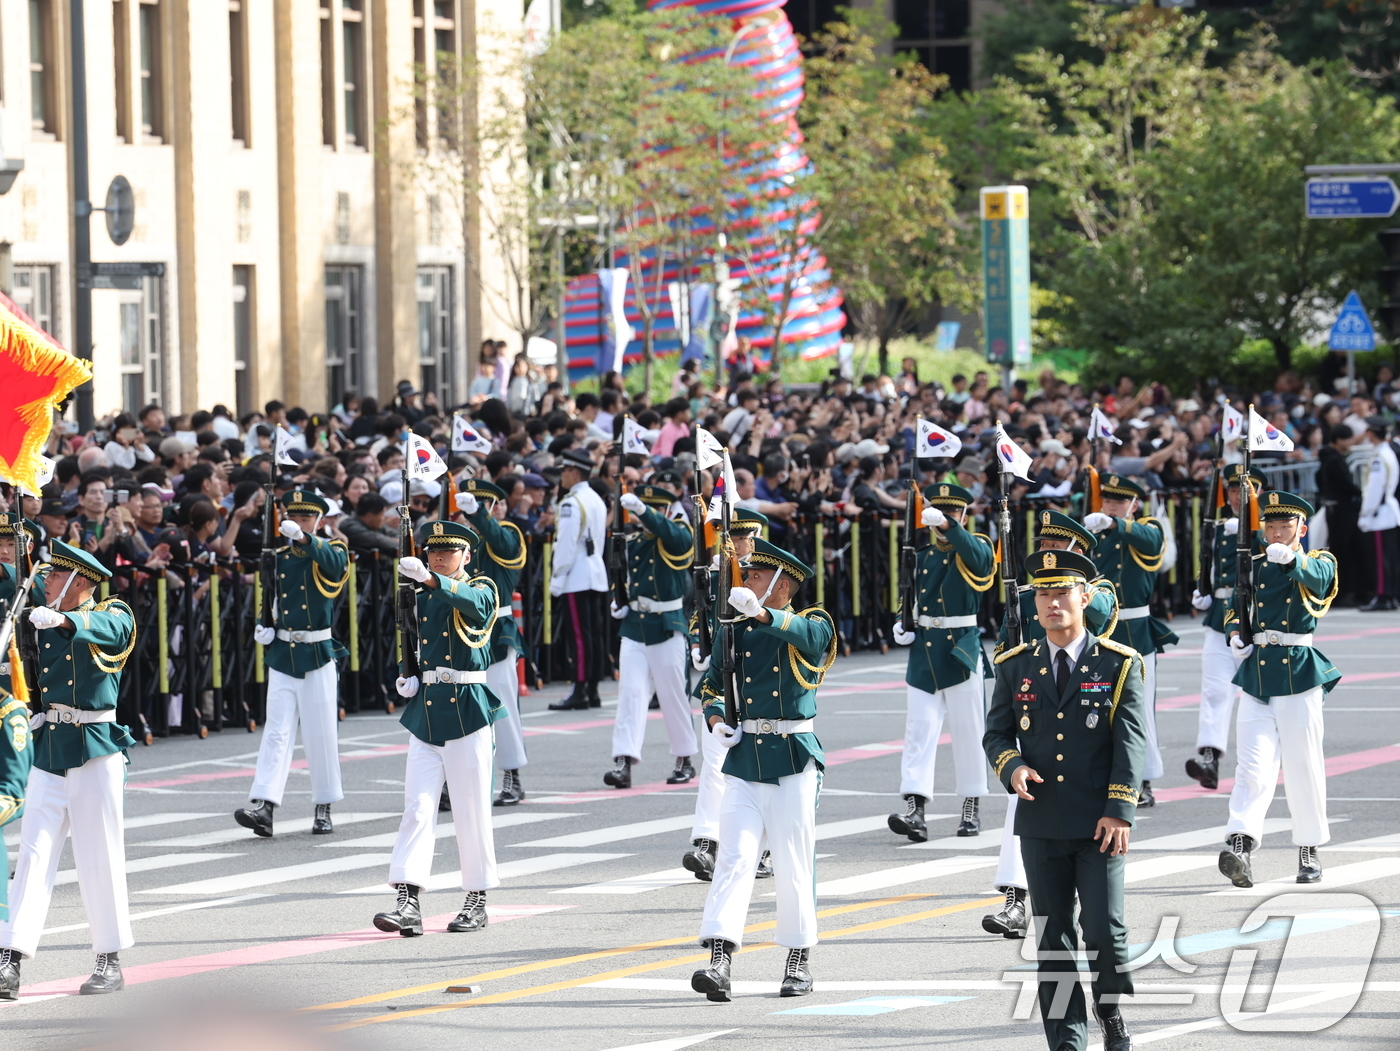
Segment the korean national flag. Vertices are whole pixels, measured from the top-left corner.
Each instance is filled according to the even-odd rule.
[[[723,462],[723,447],[715,436],[704,428],[696,427],[696,445],[697,467],[703,471],[719,465]]]
[[[493,449],[491,442],[487,439],[464,417],[460,415],[454,415],[453,426],[452,451],[457,452],[477,452],[489,454]]]
[[[1242,437],[1244,426],[1244,415],[1227,404],[1223,408],[1223,413],[1221,426],[1223,441],[1227,443],[1235,441]]]
[[[447,472],[447,466],[430,443],[421,436],[414,434],[409,436],[406,463],[409,477],[413,479],[432,480]]]
[[[925,419],[918,418],[915,452],[916,458],[955,457],[962,449],[962,442],[957,436]]]
[[[1292,440],[1261,417],[1251,406],[1249,410],[1249,447],[1251,451],[1291,451],[1295,448]]]
[[[275,459],[277,464],[284,465],[297,466],[297,461],[290,456],[290,451],[292,447],[293,437],[284,427],[278,425],[275,430]]]
[[[638,423],[629,416],[624,418],[622,441],[622,450],[624,454],[636,454],[645,457],[650,456],[650,451],[644,439],[644,431]]]
[[[1032,464],[1032,458],[1019,447],[1007,434],[1001,424],[996,427],[995,447],[998,461],[1002,469],[1029,481],[1029,470]]]
[[[738,500],[737,487],[735,482],[732,464],[727,450],[722,457],[723,468],[720,476],[715,483],[706,521],[720,521],[722,516],[722,506],[727,503],[732,510]]]
[[[1122,441],[1115,435],[1114,430],[1110,422],[1098,406],[1094,406],[1091,414],[1090,427],[1091,438],[1107,440],[1120,445]]]

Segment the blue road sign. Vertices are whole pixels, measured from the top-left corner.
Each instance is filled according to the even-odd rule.
[[[1387,218],[1393,215],[1400,206],[1400,191],[1388,176],[1362,176],[1358,177],[1330,177],[1308,179],[1306,186],[1306,218]]]
[[[1329,349],[1336,351],[1353,351],[1362,352],[1375,350],[1375,331],[1356,291],[1351,291],[1344,302],[1329,335]]]

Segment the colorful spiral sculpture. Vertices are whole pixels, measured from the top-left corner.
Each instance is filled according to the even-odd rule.
[[[746,166],[742,173],[751,190],[749,202],[761,202],[767,213],[757,216],[751,207],[740,209],[737,222],[731,222],[728,237],[745,236],[749,240],[744,255],[755,265],[753,274],[731,248],[727,253],[728,274],[746,289],[759,282],[775,303],[780,299],[784,274],[792,267],[798,272],[781,338],[786,353],[813,359],[835,353],[845,321],[840,290],[835,287],[825,260],[808,239],[820,222],[816,203],[801,191],[801,179],[812,170],[795,116],[805,94],[801,52],[781,0],[649,0],[652,11],[690,5],[701,13],[728,16],[735,26],[729,61],[752,72],[764,122],[773,126],[774,148],[760,164]],[[612,366],[599,360],[607,322],[602,284],[596,273],[571,280],[565,292],[565,327],[571,375],[578,378]],[[670,295],[663,292],[655,304],[654,345],[658,355],[675,354],[682,349]],[[747,336],[759,353],[772,352],[775,337],[763,313],[746,305],[737,318],[737,335]],[[804,238],[798,259],[792,261],[770,236],[775,227],[790,230],[795,223]],[[693,236],[718,244],[713,217],[701,214],[693,219]],[[624,309],[635,334],[642,331],[634,290],[629,281]],[[722,50],[710,50],[681,57],[680,61],[725,61]],[[628,364],[641,360],[643,349],[640,337],[629,344],[623,358]],[[662,287],[683,277],[674,261],[664,264]],[[648,274],[644,287],[651,290],[657,287],[654,271]],[[688,284],[700,282],[700,275],[691,273]]]

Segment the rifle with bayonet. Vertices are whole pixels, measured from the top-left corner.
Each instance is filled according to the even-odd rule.
[[[698,465],[691,473],[692,481],[692,521],[697,554],[692,567],[693,596],[698,638],[698,646],[702,661],[710,656],[714,642],[711,625],[712,597],[710,593],[710,545],[707,540],[706,518],[707,509],[700,492],[699,471]]]
[[[916,589],[917,567],[916,534],[922,523],[923,506],[916,460],[911,460],[910,488],[907,494],[899,573],[900,621],[905,632],[914,632],[917,621],[917,600]]]
[[[1199,558],[1196,587],[1196,591],[1203,596],[1213,595],[1213,580],[1217,532],[1221,510],[1225,503],[1223,471],[1223,436],[1224,428],[1222,423],[1217,448],[1217,452],[1212,471],[1207,506],[1203,509]]]
[[[620,443],[616,447],[618,456],[618,471],[612,491],[612,506],[611,525],[606,538],[606,557],[608,574],[614,603],[619,610],[629,604],[629,575],[626,539],[627,512],[622,506],[624,460]]]
[[[420,672],[418,652],[419,646],[416,601],[417,592],[412,582],[400,575],[395,594],[394,611],[395,621],[399,634],[399,675],[404,678],[418,677]],[[411,450],[406,440],[404,452],[404,467],[402,471],[402,495],[398,509],[399,521],[399,560],[416,556],[416,551],[410,507],[410,485],[407,466]]]
[[[1253,643],[1253,617],[1254,599],[1253,564],[1255,536],[1259,527],[1259,517],[1257,497],[1250,482],[1251,459],[1250,436],[1247,428],[1243,442],[1243,471],[1239,488],[1240,496],[1239,521],[1236,550],[1235,598],[1235,625],[1245,645]],[[1252,420],[1253,409],[1252,404],[1245,420]]]
[[[260,604],[259,621],[263,626],[275,628],[273,606],[277,580],[277,552],[274,545],[277,535],[277,516],[274,489],[273,475],[269,474],[269,481],[264,485],[265,503],[263,511],[262,540],[259,569]],[[275,461],[269,465],[269,470],[275,473],[277,468]]]
[[[1020,607],[1019,562],[1013,537],[1009,500],[1012,477],[1011,471],[1002,464],[999,475],[998,520],[999,559],[1005,607],[1004,616],[1008,648],[1020,645],[1023,640],[1023,626]]]
[[[726,491],[721,498],[719,538],[720,562],[715,600],[718,611],[720,662],[724,694],[724,721],[728,726],[738,727],[739,714],[737,683],[737,658],[734,627],[735,611],[728,601],[733,588],[743,586],[742,570],[734,546],[731,533],[731,495]],[[732,478],[727,451],[722,469],[724,479]]]

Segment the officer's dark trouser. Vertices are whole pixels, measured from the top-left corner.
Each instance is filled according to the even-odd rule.
[[[1060,989],[1059,974],[1075,974],[1078,966],[1072,954],[1079,947],[1074,924],[1076,891],[1080,906],[1080,923],[1090,971],[1096,974],[1091,986],[1096,1004],[1107,994],[1132,994],[1132,973],[1116,969],[1128,961],[1127,928],[1124,919],[1124,856],[1112,857],[1099,851],[1099,843],[1089,839],[1051,840],[1021,836],[1021,848],[1028,881],[1032,914],[1038,919],[1041,983],[1038,990],[1040,1009],[1050,1051],[1084,1051],[1088,1041],[1088,1020],[1081,985],[1065,980],[1069,995]],[[1111,996],[1104,1006],[1111,1009],[1118,1001]]]
[[[555,602],[561,612],[561,623],[555,643],[562,645],[573,674],[573,681],[595,685],[608,673],[609,593],[604,591],[583,591],[561,595]]]

